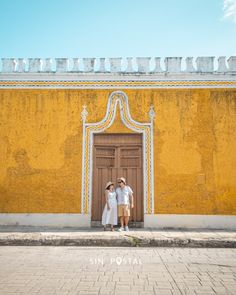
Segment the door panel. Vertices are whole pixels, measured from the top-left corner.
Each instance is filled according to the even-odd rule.
[[[117,185],[117,178],[122,176],[126,178],[127,183],[132,189],[134,193],[134,209],[131,210],[130,222],[143,222],[143,174],[142,151],[142,135],[138,134],[96,134],[94,137],[93,162],[93,177],[92,181],[93,185],[92,196],[92,221],[101,221],[102,213],[105,203],[104,191],[106,183],[111,180]]]

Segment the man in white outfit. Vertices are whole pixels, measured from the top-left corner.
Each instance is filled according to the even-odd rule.
[[[126,181],[124,177],[120,177],[122,178],[118,178],[118,185],[119,185],[116,189],[117,196],[118,200],[118,215],[120,218],[121,227],[120,227],[119,231],[125,231],[123,230],[129,231],[128,225],[130,214],[130,208],[133,208],[134,206],[133,196],[133,192],[130,186],[126,185]]]

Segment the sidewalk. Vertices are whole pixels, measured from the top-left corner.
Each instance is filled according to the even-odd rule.
[[[131,228],[129,232],[114,232],[106,231],[104,232],[102,228],[61,228],[18,226],[0,226],[0,245],[30,245],[28,246],[37,245],[66,246],[98,246],[143,247],[209,247],[214,248],[219,247],[236,248],[236,231],[192,229],[194,230],[181,229],[177,230],[173,229],[164,230],[147,228],[143,229]]]

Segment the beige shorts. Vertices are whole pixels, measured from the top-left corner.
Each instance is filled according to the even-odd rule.
[[[123,205],[118,205],[118,214],[119,218],[121,216],[130,216],[130,205],[127,205],[123,204],[125,205],[121,204]]]

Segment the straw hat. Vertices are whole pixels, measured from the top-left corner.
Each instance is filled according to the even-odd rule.
[[[126,181],[124,177],[120,177],[122,178],[118,178],[118,182],[119,180],[122,181],[126,186]]]
[[[110,181],[108,182],[107,183],[105,187],[106,190],[110,185],[114,185],[114,183]]]

